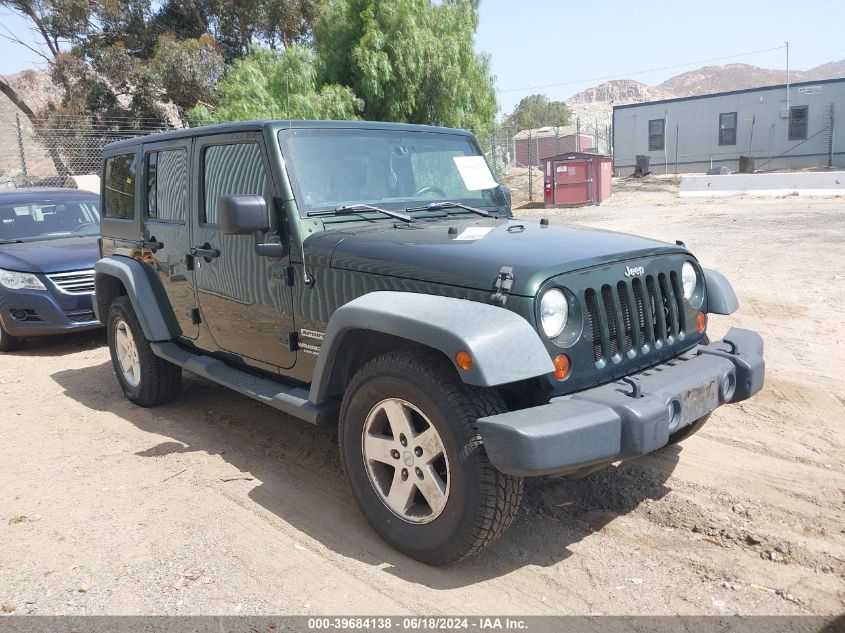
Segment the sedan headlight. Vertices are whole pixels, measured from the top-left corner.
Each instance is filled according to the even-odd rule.
[[[541,325],[545,334],[549,338],[554,338],[560,335],[566,325],[568,317],[568,303],[565,295],[561,290],[554,288],[549,290],[542,296],[540,304],[540,315]]]
[[[693,265],[689,262],[685,262],[682,267],[682,281],[684,298],[689,302],[692,298],[698,283],[698,278],[697,273]]]
[[[0,269],[0,285],[12,290],[46,290],[44,285],[34,274],[21,272],[11,271]]]

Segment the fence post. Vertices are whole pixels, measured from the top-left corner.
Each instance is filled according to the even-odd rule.
[[[25,180],[28,181],[28,177],[26,161],[21,128],[20,119],[18,113],[16,113],[16,125],[17,139],[22,172]]]
[[[531,143],[532,139],[531,131],[529,128],[528,135],[528,155],[527,159],[528,173],[529,198],[529,202],[533,202],[533,163],[532,158]]]
[[[494,179],[498,178],[497,170],[496,157],[496,133],[495,126],[491,134],[490,144],[491,154],[491,159],[493,167],[493,173]]]

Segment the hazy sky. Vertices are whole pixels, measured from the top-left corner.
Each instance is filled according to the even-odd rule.
[[[501,111],[509,112],[520,98],[537,91],[560,100],[602,81],[604,77],[636,79],[649,84],[659,83],[668,77],[704,65],[696,62],[782,46],[787,39],[790,43],[790,67],[803,70],[830,61],[845,59],[845,1],[723,0],[658,2],[647,0],[568,2],[561,0],[482,0],[477,49],[491,54]],[[17,35],[28,32],[26,24],[5,9],[0,9],[0,75],[45,64],[37,55],[2,38],[8,28]],[[785,68],[784,49],[708,62],[714,64],[741,62],[771,68]],[[677,65],[682,67],[643,73],[648,70]],[[540,88],[549,84],[564,84]]]

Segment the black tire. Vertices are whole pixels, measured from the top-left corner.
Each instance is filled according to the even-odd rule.
[[[114,300],[109,308],[107,322],[108,343],[114,370],[123,392],[130,401],[142,407],[153,407],[173,400],[180,390],[182,373],[181,368],[156,356],[152,351],[128,297],[123,295]],[[123,322],[125,323],[133,339],[137,352],[137,359],[139,363],[138,382],[134,385],[129,382],[121,367],[116,345],[116,332]]]
[[[479,552],[498,538],[510,525],[518,510],[523,491],[523,479],[499,473],[489,462],[475,424],[477,418],[506,411],[505,404],[497,392],[463,384],[448,361],[436,354],[416,351],[397,351],[384,354],[368,362],[354,375],[345,392],[340,414],[339,439],[342,464],[362,512],[376,531],[388,544],[414,558],[430,565],[452,564]],[[412,523],[395,514],[376,492],[365,465],[363,434],[368,414],[387,398],[399,398],[416,407],[439,434],[449,466],[449,485],[447,499],[440,513],[428,523]]]
[[[0,325],[0,352],[10,352],[18,350],[22,348],[24,344],[23,340],[10,334]]]

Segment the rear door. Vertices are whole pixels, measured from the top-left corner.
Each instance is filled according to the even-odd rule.
[[[228,195],[262,195],[267,202],[271,229],[278,230],[280,219],[277,215],[273,199],[277,197],[262,137],[259,133],[247,132],[195,138],[194,150],[194,181],[200,187],[192,215],[194,248],[220,253],[212,257],[195,256],[195,283],[202,321],[218,349],[240,357],[243,362],[266,369],[292,367],[297,356],[290,343],[294,329],[291,287],[284,284],[287,260],[262,256],[255,254],[255,238],[250,235],[222,235],[217,216],[218,198]]]
[[[188,220],[192,181],[189,177],[189,165],[192,139],[182,139],[169,142],[145,145],[142,160],[142,179],[144,200],[142,204],[145,241],[161,243],[153,253],[154,267],[167,294],[184,338],[195,339],[199,333],[197,304],[194,286],[194,273],[189,267],[186,257],[190,251],[192,226]]]

